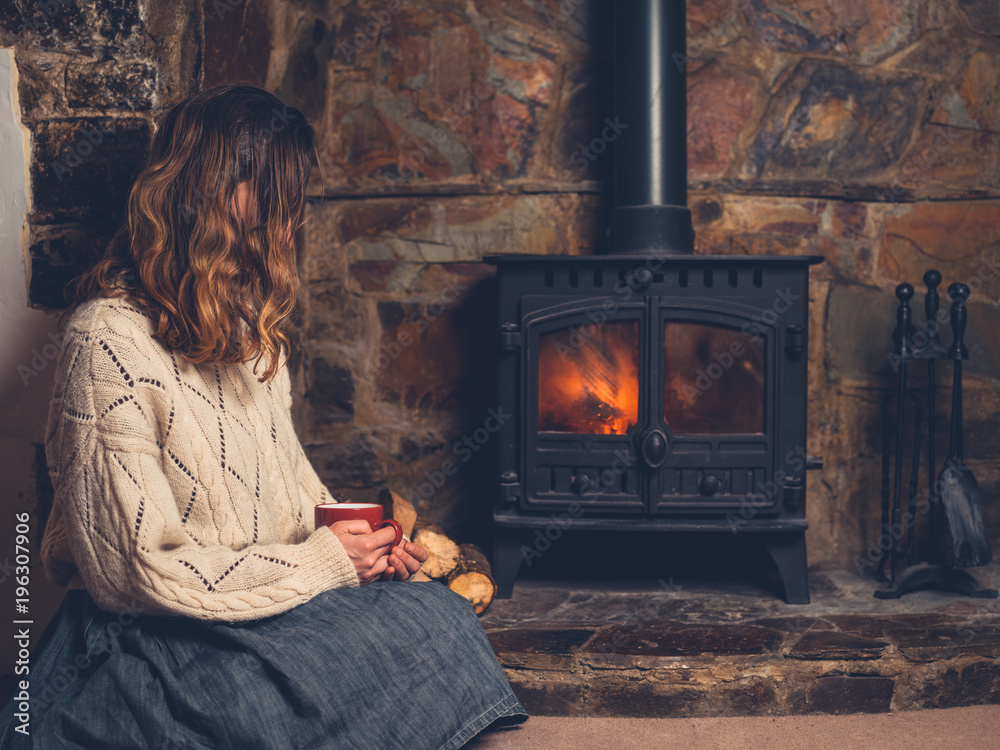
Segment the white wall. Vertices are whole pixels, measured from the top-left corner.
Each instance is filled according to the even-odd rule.
[[[0,47],[0,623],[0,674],[4,675],[0,700],[6,700],[15,658],[13,630],[15,588],[13,577],[15,512],[30,511],[32,530],[36,530],[37,519],[34,513],[34,480],[35,445],[43,442],[45,422],[53,384],[54,357],[44,358],[54,352],[48,334],[55,334],[58,314],[27,307],[27,239],[26,216],[29,209],[28,171],[30,134],[20,123],[20,106],[17,95],[17,73],[12,49]],[[47,583],[40,564],[37,534],[32,533],[30,600],[33,644],[37,641],[64,593]],[[37,350],[41,358],[34,357],[33,350]],[[28,375],[27,368],[39,374]]]

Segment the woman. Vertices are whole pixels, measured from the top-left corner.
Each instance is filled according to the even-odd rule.
[[[68,318],[44,443],[56,496],[41,548],[46,574],[71,590],[32,654],[30,737],[17,730],[11,701],[4,709],[2,746],[52,748],[457,748],[487,726],[526,719],[468,602],[437,583],[406,583],[428,554],[409,540],[391,550],[392,528],[372,532],[364,520],[314,528],[313,506],[333,499],[311,466],[293,427],[285,329],[295,305],[297,278],[292,238],[315,155],[314,134],[301,113],[253,86],[225,85],[198,94],[175,106],[160,124],[147,161],[130,194],[126,221],[101,262],[80,279]]]

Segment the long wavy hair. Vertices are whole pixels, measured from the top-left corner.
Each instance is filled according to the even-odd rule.
[[[267,367],[259,381],[269,380],[279,371],[281,349],[291,345],[284,329],[298,298],[298,278],[293,238],[305,199],[305,190],[313,164],[319,165],[314,132],[302,113],[266,91],[252,85],[226,84],[197,93],[173,107],[160,122],[148,155],[129,195],[125,219],[99,263],[68,285],[71,309],[94,296],[121,297],[127,294],[156,322],[154,337],[192,362],[246,362],[265,358]]]

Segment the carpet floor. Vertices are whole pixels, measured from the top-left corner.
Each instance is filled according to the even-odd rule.
[[[466,746],[469,750],[624,750],[632,748],[663,750],[721,750],[755,748],[771,750],[868,750],[927,750],[947,747],[957,750],[992,750],[1000,748],[1000,705],[991,705],[873,714],[667,719],[533,717],[521,726],[480,735]]]

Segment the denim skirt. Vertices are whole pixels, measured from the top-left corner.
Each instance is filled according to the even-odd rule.
[[[483,729],[521,723],[528,717],[512,690],[468,601],[438,583],[379,582],[356,588],[330,590],[280,615],[242,623],[211,622],[186,618],[112,614],[99,609],[85,591],[71,589],[34,650],[30,668],[30,736],[14,730],[20,723],[12,696],[0,714],[0,748],[175,749],[246,749],[345,748],[368,750],[459,748]]]

